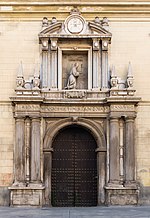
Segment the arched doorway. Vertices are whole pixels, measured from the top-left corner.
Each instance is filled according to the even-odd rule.
[[[68,127],[61,130],[56,136],[53,142],[52,167],[52,178],[51,182],[52,187],[51,189],[52,197],[51,195],[52,202],[52,206],[56,206],[61,207],[66,206],[70,207],[77,206],[97,206],[97,156],[96,151],[97,145],[95,140],[91,133],[85,129],[77,125],[73,125]]]

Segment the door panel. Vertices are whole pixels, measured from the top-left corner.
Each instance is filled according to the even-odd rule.
[[[89,132],[84,129],[80,127],[74,126],[65,129],[60,132],[56,137],[53,143],[53,149],[54,149],[52,161],[52,205],[55,206],[97,206],[97,181],[96,177],[97,171],[96,153],[95,151],[96,147],[96,143],[93,137]]]

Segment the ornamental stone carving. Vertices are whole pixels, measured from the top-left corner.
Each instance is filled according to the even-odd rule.
[[[73,34],[78,34],[82,33],[85,29],[86,27],[86,23],[83,17],[79,15],[81,14],[80,13],[79,10],[74,9],[74,10],[71,11],[71,15],[66,19],[65,24],[65,28],[66,32],[70,34],[70,33]]]
[[[80,98],[78,99],[86,98],[86,96],[87,96],[85,91],[65,91],[64,96],[64,98],[78,98],[76,99]]]
[[[128,70],[127,79],[127,88],[129,89],[133,89],[133,84],[134,80],[131,66],[131,63],[129,62]]]
[[[103,112],[107,113],[109,111],[109,107],[107,106],[101,107],[103,106],[67,106],[69,107],[63,106],[48,106],[46,107],[41,107],[41,111],[44,112],[74,112],[78,113],[83,112]]]
[[[33,89],[38,89],[39,91],[40,85],[40,80],[39,75],[34,75],[33,82]]]
[[[34,104],[18,104],[15,106],[15,110],[18,111],[39,111],[40,110],[40,106],[37,104],[32,105]]]
[[[67,86],[64,88],[69,89],[76,89],[77,81],[78,76],[79,78],[79,74],[78,70],[79,64],[78,63],[74,63],[69,74],[68,81],[67,82]]]
[[[106,17],[101,20],[97,17],[92,21],[86,21],[82,16],[78,9],[74,8],[64,22],[58,21],[54,16],[50,22],[47,17],[44,17],[42,23],[42,29],[39,35],[40,51],[40,73],[38,69],[28,80],[24,80],[23,74],[22,63],[21,63],[17,78],[17,85],[16,96],[11,98],[14,106],[15,130],[15,158],[14,162],[15,181],[11,188],[11,204],[19,206],[51,206],[51,195],[52,191],[51,182],[52,163],[53,153],[53,143],[57,134],[64,128],[69,128],[73,126],[83,127],[93,136],[97,146],[95,150],[97,153],[96,157],[97,169],[97,205],[108,203],[119,204],[119,199],[124,195],[122,204],[128,204],[129,198],[133,199],[133,203],[136,204],[138,197],[136,192],[137,187],[129,186],[134,182],[134,163],[135,159],[134,150],[134,120],[136,113],[136,106],[140,99],[134,96],[133,83],[133,77],[130,63],[128,69],[127,79],[123,84],[116,74],[114,65],[112,69],[111,75],[109,75],[108,59],[109,46],[112,34],[108,30],[108,20]],[[20,186],[15,183],[19,182]]]
[[[111,85],[111,89],[118,89],[118,77],[116,75],[115,68],[116,67],[112,66],[111,77],[110,83]]]
[[[110,111],[135,111],[135,106],[133,105],[127,105],[121,104],[123,105],[117,104],[115,105],[111,105],[110,109],[112,110]]]
[[[21,61],[19,68],[18,75],[17,76],[16,83],[17,89],[21,89],[24,88],[25,80],[24,79],[23,72],[23,68],[22,63]]]

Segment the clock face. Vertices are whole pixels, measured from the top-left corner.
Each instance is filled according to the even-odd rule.
[[[83,29],[83,23],[81,19],[77,17],[75,17],[71,18],[68,22],[67,27],[68,25],[68,29],[70,33],[80,33]]]

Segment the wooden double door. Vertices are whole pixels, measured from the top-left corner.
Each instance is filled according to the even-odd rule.
[[[97,145],[94,138],[88,131],[81,127],[77,126],[69,126],[59,132],[55,139],[53,143],[53,148],[54,150],[52,156],[52,195],[51,197],[52,201],[52,206],[63,207],[93,206],[97,206],[97,163],[96,152],[95,152]]]

